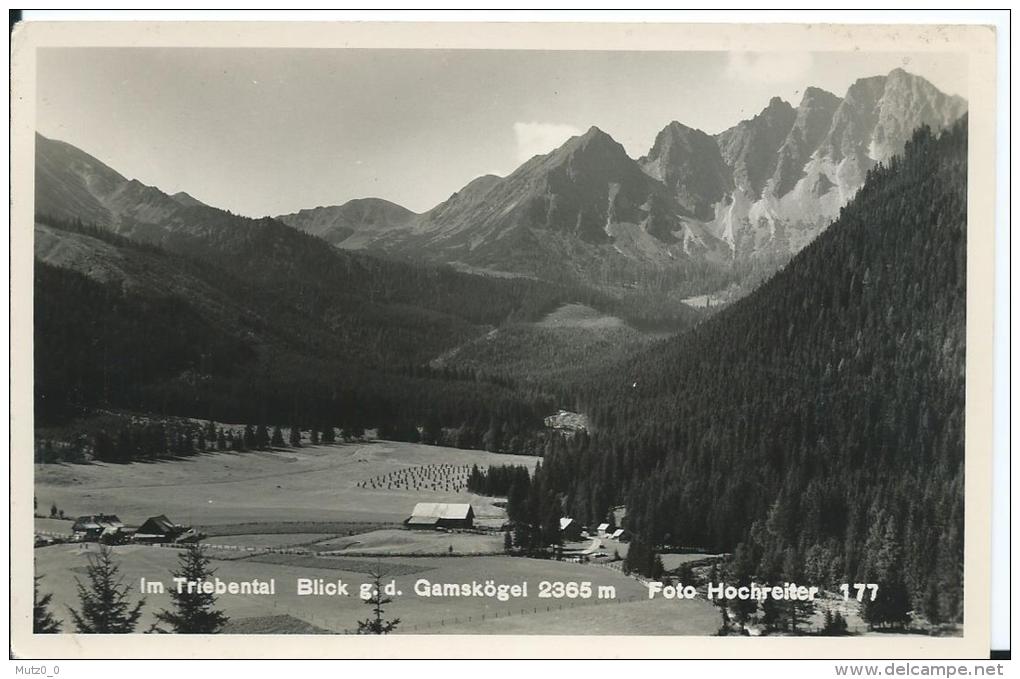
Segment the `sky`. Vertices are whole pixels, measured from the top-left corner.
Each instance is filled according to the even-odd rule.
[[[476,177],[490,172],[504,176],[533,155],[547,152],[594,124],[618,140],[635,159],[647,153],[658,131],[674,120],[715,134],[759,112],[776,95],[797,106],[806,86],[817,86],[842,96],[857,78],[885,74],[897,66],[926,78],[944,92],[967,96],[967,66],[957,54],[836,52],[795,53],[337,49],[51,48],[38,51],[37,129],[43,135],[75,145],[127,176],[171,193],[185,191],[208,204],[248,216],[276,215],[368,197],[385,198],[420,213],[436,205]]]

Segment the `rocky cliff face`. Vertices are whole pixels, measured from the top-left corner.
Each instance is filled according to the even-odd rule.
[[[733,173],[727,165],[714,138],[700,130],[690,128],[674,120],[656,136],[655,142],[649,153],[638,161],[642,169],[650,176],[665,184],[679,204],[689,215],[703,220],[711,218],[714,211],[713,206],[733,189]]]
[[[716,136],[723,156],[734,175],[734,190],[715,205],[715,217],[706,220],[706,228],[730,245],[735,260],[766,257],[780,260],[794,254],[821,232],[862,185],[869,169],[901,152],[913,131],[924,124],[940,130],[966,113],[966,102],[958,97],[946,95],[922,78],[897,69],[886,76],[867,77],[854,82],[842,99],[819,88],[807,88],[796,110],[775,99],[760,114]]]
[[[777,152],[776,167],[771,180],[770,188],[772,193],[780,197],[789,192],[804,175],[804,167],[828,133],[836,110],[842,100],[833,94],[815,87],[809,87],[805,91],[789,132]]]
[[[775,96],[763,111],[751,119],[743,121],[716,136],[722,156],[733,173],[734,183],[737,189],[750,196],[759,197],[767,181],[775,170],[778,152],[794,123],[796,113],[792,106]]]

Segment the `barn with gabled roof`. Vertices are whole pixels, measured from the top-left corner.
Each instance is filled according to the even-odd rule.
[[[134,537],[135,541],[172,541],[189,529],[185,526],[182,526],[174,523],[164,514],[148,518],[136,531]]]
[[[472,505],[465,503],[430,503],[424,502],[416,504],[410,517],[404,522],[407,527],[420,529],[441,528],[473,528],[474,513]]]
[[[581,526],[579,522],[569,517],[561,517],[559,521],[559,530],[562,539],[574,541],[581,539]]]

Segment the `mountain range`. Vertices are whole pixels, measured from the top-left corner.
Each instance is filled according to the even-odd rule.
[[[533,157],[506,177],[488,175],[477,178],[431,210],[417,214],[381,199],[358,199],[338,206],[314,208],[277,217],[281,222],[323,238],[338,247],[416,257],[483,270],[543,277],[569,276],[587,283],[614,286],[666,275],[683,290],[705,292],[720,283],[740,282],[755,263],[768,274],[818,235],[860,188],[869,170],[900,152],[913,130],[922,125],[941,130],[967,112],[965,100],[943,93],[925,79],[897,68],[887,75],[859,79],[840,97],[816,87],[807,87],[797,107],[775,96],[759,114],[715,135],[673,121],[665,126],[646,155],[634,160],[608,133],[594,127],[547,154]]]

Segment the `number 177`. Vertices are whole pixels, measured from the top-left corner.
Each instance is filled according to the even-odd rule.
[[[855,583],[852,588],[856,591],[856,600],[863,602],[864,600],[865,592],[870,590],[870,595],[869,600],[874,601],[877,595],[878,585],[874,583]],[[845,583],[840,585],[844,600],[850,599],[850,592],[851,586]]]

